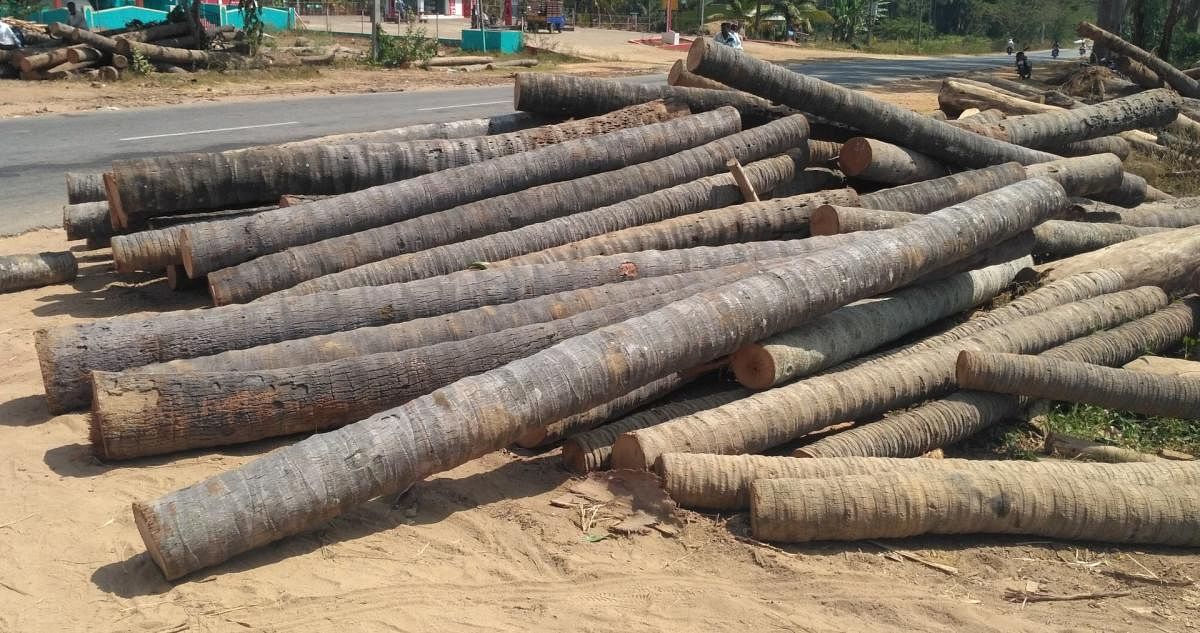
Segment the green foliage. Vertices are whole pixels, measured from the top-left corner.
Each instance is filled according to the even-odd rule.
[[[135,74],[144,76],[149,75],[155,72],[155,68],[140,50],[134,49],[129,60],[129,70]]]
[[[1152,453],[1161,447],[1191,453],[1200,452],[1200,424],[1187,420],[1138,416],[1087,405],[1065,405],[1047,416],[1047,425],[1051,431],[1086,439]]]
[[[1177,30],[1173,40],[1171,59],[1175,64],[1184,69],[1200,66],[1200,33],[1188,33]]]
[[[40,10],[51,6],[51,3],[46,0],[4,0],[0,2],[0,16],[28,19],[34,16]]]
[[[434,56],[437,51],[437,41],[426,36],[426,29],[410,24],[403,35],[397,36],[390,36],[383,32],[382,25],[377,25],[376,30],[379,42],[379,57],[375,64],[386,67],[396,67],[414,62],[426,60]]]
[[[259,0],[239,0],[243,19],[243,30],[252,55],[257,55],[262,44],[264,29],[264,24],[262,20],[262,8]]]

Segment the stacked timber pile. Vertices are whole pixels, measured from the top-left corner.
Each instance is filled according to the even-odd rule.
[[[140,72],[179,72],[216,65],[225,68],[243,66],[247,61],[232,49],[221,50],[226,39],[237,39],[237,34],[230,30],[220,30],[197,37],[186,22],[168,22],[139,28],[105,32],[93,32],[57,23],[36,31],[23,24],[25,34],[36,33],[43,35],[26,42],[26,47],[0,53],[0,77],[14,77],[26,80],[40,80],[84,77],[110,81],[118,79],[137,61]]]
[[[133,504],[134,518],[154,562],[173,579],[327,522],[350,508],[514,443],[538,449],[562,444],[565,465],[578,472],[608,468],[654,469],[680,505],[705,510],[750,510],[756,536],[780,541],[910,535],[928,532],[1019,532],[1062,538],[1196,545],[1200,526],[1200,468],[1195,463],[1017,464],[920,458],[1006,420],[1038,415],[1047,396],[1193,418],[1200,392],[1188,378],[1117,369],[1146,353],[1172,350],[1197,330],[1200,201],[1155,191],[1102,142],[1068,159],[1049,151],[1135,131],[1158,132],[1178,119],[1182,98],[1167,88],[1062,111],[952,123],[909,111],[698,39],[667,87],[542,74],[517,75],[516,115],[228,152],[117,161],[106,174],[69,178],[72,202],[66,217],[75,238],[111,239],[117,269],[165,271],[169,279],[203,281],[216,305],[210,309],[121,317],[40,330],[35,341],[51,409],[91,409],[90,441],[99,458],[116,461],[296,434],[296,443],[175,492]]]

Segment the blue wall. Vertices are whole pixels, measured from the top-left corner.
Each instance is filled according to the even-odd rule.
[[[83,9],[85,19],[90,30],[99,31],[124,28],[131,21],[138,20],[144,23],[163,22],[174,3],[167,4],[169,0],[145,0],[145,4],[154,8],[144,8],[130,5],[95,11],[87,8]],[[203,4],[202,9],[202,16],[214,25],[242,28],[244,23],[241,9],[217,5]],[[268,30],[283,30],[295,27],[295,9],[284,10],[264,7],[261,12],[264,25]],[[67,9],[44,9],[34,16],[34,21],[46,24],[57,22],[66,23],[69,14]]]

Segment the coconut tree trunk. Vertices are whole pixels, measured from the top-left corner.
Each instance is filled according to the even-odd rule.
[[[1141,288],[1063,306],[991,329],[976,336],[927,351],[884,361],[877,361],[807,379],[753,395],[737,403],[622,436],[613,446],[613,468],[649,469],[660,454],[671,452],[706,452],[726,454],[760,452],[835,423],[881,414],[886,411],[945,394],[954,388],[954,362],[960,349],[981,349],[1035,353],[1100,328],[1109,327],[1154,311],[1167,303],[1165,295],[1158,288]]]
[[[149,61],[189,67],[196,66],[207,66],[211,64],[221,64],[227,67],[233,66],[237,57],[230,53],[198,49],[180,48],[173,46],[162,46],[155,43],[135,42],[125,39],[116,39],[114,45],[115,53],[130,57],[135,53],[139,53]],[[188,45],[196,45],[195,40],[188,37]]]
[[[1062,475],[1125,484],[1153,486],[1160,485],[1194,486],[1200,484],[1200,471],[1195,466],[1168,462],[1129,464],[1086,464],[1066,462],[856,457],[813,459],[751,455],[726,455],[683,453],[670,453],[662,456],[655,468],[667,493],[683,507],[712,511],[743,511],[750,508],[750,492],[752,481],[772,479],[802,479],[821,481],[852,475],[878,475],[892,472],[913,474],[936,473],[979,473],[1002,472],[1035,475],[1048,481]]]
[[[852,189],[825,191],[732,206],[682,216],[611,232],[504,260],[500,265],[523,265],[541,262],[573,260],[595,255],[603,255],[646,250],[666,250],[699,246],[713,246],[763,240],[808,237],[808,214],[813,207],[832,201],[852,203],[857,201],[857,196]]]
[[[601,114],[632,105],[659,99],[685,103],[692,112],[704,112],[731,105],[738,110],[745,125],[749,127],[797,113],[792,109],[771,103],[759,97],[735,90],[718,90],[662,85],[636,84],[604,79],[545,73],[517,73],[514,91],[514,109],[546,116],[565,117],[588,116]]]
[[[122,459],[249,442],[274,436],[333,429],[401,404],[464,377],[487,371],[537,352],[563,340],[636,316],[695,293],[695,288],[680,288],[560,319],[415,349],[350,357],[336,361],[275,370],[168,373],[94,373],[91,436],[94,451],[103,459]]]
[[[980,85],[974,82],[969,83],[956,79],[947,79],[942,82],[938,95],[939,107],[948,114],[954,115],[972,108],[981,110],[997,109],[1008,115],[1023,115],[1059,111],[1059,107],[1031,100],[991,86]]]
[[[64,205],[63,210],[63,226],[68,240],[74,240],[110,237],[116,233],[110,221],[108,206],[106,202],[100,201]]]
[[[1036,267],[1042,282],[1052,281],[1083,272],[1105,269],[1117,271],[1129,285],[1156,285],[1170,291],[1189,288],[1197,259],[1200,255],[1200,227],[1191,227],[1143,236],[1095,251],[1084,253]]]
[[[1150,355],[1154,351],[1148,351],[1147,355],[1136,358],[1123,365],[1123,369],[1151,374],[1175,376],[1192,379],[1200,378],[1200,362],[1181,359]],[[1196,301],[1195,297],[1184,301],[1185,304]],[[1196,332],[1193,328],[1189,333]]]
[[[959,356],[956,373],[959,384],[965,388],[1090,404],[1148,415],[1192,419],[1200,416],[1200,381],[1168,376],[1158,376],[1082,363],[1022,355],[965,351]]]
[[[525,226],[625,201],[657,190],[681,185],[722,170],[726,159],[733,155],[748,160],[779,154],[804,143],[808,127],[803,117],[791,117],[648,162],[494,197],[401,222],[293,248],[209,275],[210,287],[216,304],[242,302],[333,273],[338,279],[353,278],[349,283],[331,280],[307,286],[311,289],[328,289],[405,281],[420,277],[402,274],[396,258],[443,245],[442,253],[456,243],[510,231]],[[534,229],[530,235],[542,238],[527,246],[499,235],[490,238],[502,243],[501,255],[483,250],[468,253],[439,267],[421,269],[418,276],[450,273],[481,259],[502,259],[556,244],[553,240]],[[766,188],[773,188],[778,170],[767,169]]]
[[[70,57],[69,52],[73,47],[61,47],[44,52],[22,55],[17,60],[17,65],[22,72],[31,72],[39,70],[44,70],[70,62]]]
[[[75,45],[67,48],[67,58],[70,63],[77,64],[85,62],[102,62],[106,56],[104,52],[86,45]]]
[[[950,174],[951,170],[941,163],[920,153],[901,147],[872,139],[858,137],[849,140],[842,145],[838,157],[838,165],[846,176],[890,184],[899,185],[940,178]]]
[[[77,263],[72,252],[43,252],[36,254],[24,254],[0,256],[0,292],[8,292],[60,283],[74,279],[78,271]]]
[[[835,166],[840,154],[843,143],[814,140],[810,139],[807,143],[808,151],[808,164],[813,166],[824,167],[831,167]]]
[[[1061,159],[1024,167],[1028,178],[1043,177],[1057,181],[1073,196],[1099,195],[1122,190],[1126,185],[1125,175],[1120,158],[1113,154],[1099,154],[1089,156]],[[1143,186],[1145,181],[1139,179]]]
[[[796,457],[840,457],[844,456],[915,457],[935,449],[957,443],[1004,419],[1016,416],[1019,412],[1018,399],[1012,396],[969,390],[965,390],[907,411],[890,415],[882,420],[826,437],[793,452]],[[1042,353],[1040,357],[1112,366],[1121,365],[1142,354],[1160,352],[1176,345],[1195,330],[1200,302],[1192,301],[1174,304],[1126,324],[1071,341]]]
[[[751,389],[766,389],[798,377],[815,373],[883,345],[941,319],[989,301],[1008,285],[1019,270],[1031,260],[1026,257],[1006,263],[957,275],[935,282],[904,289],[883,297],[865,300],[842,308],[798,328],[740,348],[731,358],[731,366],[738,381]]]
[[[1184,228],[1200,224],[1200,197],[1190,197],[1164,202],[1143,204],[1131,209],[1119,209],[1111,221],[1129,226],[1144,227]]]
[[[612,445],[621,434],[659,424],[675,418],[722,405],[748,396],[753,392],[728,384],[714,385],[706,383],[685,390],[666,401],[613,422],[582,433],[575,434],[564,441],[562,449],[563,464],[569,469],[577,473],[609,469]]]
[[[201,356],[323,334],[404,321],[488,305],[502,304],[542,295],[617,282],[721,267],[756,260],[764,261],[810,252],[813,248],[803,240],[626,254],[577,262],[558,262],[535,267],[516,267],[491,271],[467,271],[403,284],[349,289],[332,293],[264,300],[255,304],[165,313],[149,317],[125,317],[40,330],[34,335],[49,407],[56,413],[87,405],[90,397],[90,371],[119,371],[163,361]]]
[[[152,26],[147,28],[122,33],[115,38],[139,42],[144,42],[184,36],[190,34],[190,26],[185,22],[171,22]]]
[[[168,578],[175,578],[323,523],[360,502],[399,491],[424,477],[504,446],[524,432],[588,409],[683,367],[691,367],[729,353],[745,342],[761,339],[852,301],[887,291],[1024,230],[1044,219],[1066,202],[1058,184],[1036,179],[987,195],[980,206],[948,210],[894,230],[876,232],[859,241],[791,261],[770,271],[678,302],[642,316],[567,341],[498,370],[471,377],[356,424],[310,438],[204,482],[134,506],[134,517],[152,558]],[[305,481],[324,481],[321,495],[314,494]],[[490,393],[503,406],[488,405]],[[268,505],[251,499],[272,499]],[[238,529],[253,523],[255,530]],[[227,490],[216,497],[211,490]]]
[[[277,369],[322,363],[363,355],[402,351],[449,341],[456,341],[528,325],[561,319],[609,305],[661,294],[683,287],[716,287],[762,271],[772,262],[752,262],[713,269],[648,278],[545,295],[504,304],[486,306],[398,323],[356,329],[289,340],[242,349],[234,349],[210,355],[151,364],[126,370],[141,373],[220,372],[227,371]]]
[[[114,161],[112,171],[116,186],[117,219],[125,225],[139,225],[147,217],[276,202],[284,194],[338,194],[367,188],[576,139],[678,118],[687,111],[654,101],[598,117],[497,135],[457,139],[416,140],[398,143],[369,143],[354,145],[306,144],[287,148],[267,147],[215,153],[193,153]]]
[[[106,200],[102,176],[100,173],[89,173],[67,172],[65,176],[69,204],[77,204],[102,201]]]
[[[1174,121],[1179,115],[1181,101],[1178,95],[1168,89],[1156,89],[1076,109],[1009,117],[994,125],[1002,134],[1002,138],[1013,144],[1040,149],[1054,149],[1063,144],[1107,136],[1128,130],[1162,127]]]
[[[1140,452],[1135,450],[1118,447],[1052,432],[1048,435],[1044,444],[1044,450],[1048,454],[1067,459],[1089,462],[1118,463],[1155,462],[1164,459],[1155,455]]]
[[[429,174],[275,212],[191,228],[182,237],[182,256],[190,276],[200,275],[294,246],[377,227],[540,184],[567,180],[661,157],[737,132],[739,125],[738,114],[730,108],[670,121],[557,144],[540,149]]]
[[[671,67],[668,74],[667,81],[668,85],[678,87],[696,88],[714,90],[729,90],[729,88],[723,84],[689,72],[683,59],[678,59]]]
[[[1161,88],[1164,84],[1163,80],[1158,75],[1141,63],[1127,57],[1121,57],[1117,59],[1117,66],[1121,73],[1140,86],[1147,89],[1152,89]]]
[[[115,53],[117,42],[113,39],[84,29],[80,29],[61,23],[54,23],[49,26],[48,30],[51,35],[70,42],[85,44],[107,53]]]
[[[927,534],[1003,533],[1088,541],[1194,546],[1200,543],[1200,487],[1163,488],[1056,475],[1050,481],[1036,475],[1001,473],[891,473],[851,476],[814,481],[789,479],[759,480],[751,484],[751,530],[755,538],[771,541],[794,542],[896,538]]]
[[[1200,84],[1180,71],[1168,62],[1122,39],[1117,35],[1085,21],[1078,24],[1077,31],[1081,36],[1091,38],[1097,45],[1130,58],[1144,65],[1162,78],[1170,86],[1184,96],[1195,98],[1200,97]]]
[[[1025,168],[1016,163],[1008,163],[959,173],[932,180],[889,188],[860,196],[860,206],[875,209],[927,213],[969,200],[977,196],[1018,182],[1026,178]]]
[[[1097,154],[1111,153],[1117,156],[1123,161],[1130,155],[1131,149],[1129,142],[1119,136],[1113,135],[1069,143],[1064,145],[1059,148],[1061,154],[1068,157],[1079,157]]]

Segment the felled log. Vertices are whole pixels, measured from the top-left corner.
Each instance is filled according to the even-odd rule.
[[[716,387],[710,384],[703,384],[693,388],[687,389],[661,403],[652,406],[616,421],[570,437],[565,440],[562,447],[563,464],[575,473],[606,469],[610,466],[611,448],[616,439],[624,433],[653,426],[684,415],[723,405],[750,395],[751,391],[732,385],[723,385]]]
[[[532,449],[550,445],[563,439],[568,436],[588,431],[607,422],[620,418],[635,410],[661,399],[689,382],[688,373],[675,373],[659,379],[591,409],[568,417],[541,428],[532,429],[518,437],[514,443],[521,447]]]
[[[1009,284],[1020,268],[1029,261],[1028,257],[1003,264],[956,275],[939,281],[903,289],[884,297],[868,299],[842,308],[798,328],[740,348],[731,356],[730,365],[739,383],[752,389],[762,390],[801,376],[809,375],[876,348],[945,317],[962,312],[992,299]]]
[[[1135,83],[1144,88],[1149,89],[1161,88],[1164,84],[1162,78],[1143,64],[1128,57],[1121,56],[1116,59],[1118,70],[1128,77]]]
[[[116,66],[102,66],[98,68],[99,74],[99,79],[103,81],[115,81],[119,79],[121,72]],[[111,215],[111,209],[110,211],[110,217]]]
[[[85,45],[77,45],[63,49],[67,51],[67,61],[74,63],[79,63],[89,61],[100,61],[105,57],[105,53],[95,48]]]
[[[125,55],[113,54],[110,60],[110,65],[120,71],[127,69],[129,65],[129,60]]]
[[[1160,375],[1166,375],[1192,379],[1200,379],[1200,363],[1189,360],[1159,356],[1145,355],[1130,361],[1121,367],[1127,370]],[[1148,354],[1157,352],[1157,350],[1146,350]]]
[[[1019,319],[944,346],[891,359],[864,363],[761,392],[736,403],[622,436],[613,446],[613,468],[649,469],[659,455],[669,452],[749,453],[760,452],[835,423],[870,416],[949,393],[955,386],[955,360],[960,349],[987,349],[1036,353],[1099,328],[1109,327],[1154,311],[1167,303],[1164,293],[1156,288],[1141,288],[1069,304]]]
[[[554,122],[553,120],[522,112],[517,112],[493,117],[413,125],[393,129],[332,135],[277,145],[282,149],[313,144],[348,145],[367,143],[390,143],[430,139],[448,139],[501,134],[512,132]]]
[[[655,468],[666,492],[683,507],[712,511],[743,511],[750,508],[750,489],[753,481],[768,479],[801,479],[819,481],[851,475],[877,475],[890,472],[915,474],[964,472],[971,473],[1007,472],[1034,475],[1046,480],[1061,476],[1078,477],[1124,484],[1196,486],[1200,483],[1200,469],[1170,462],[1127,464],[1086,464],[1082,463],[952,459],[930,460],[926,459],[857,457],[812,459],[750,455],[727,455],[684,453],[670,453],[662,456]]]
[[[594,234],[597,228],[585,220],[623,221],[606,207],[665,188],[679,186],[721,170],[730,155],[749,160],[780,153],[805,141],[808,126],[802,117],[791,117],[754,129],[703,143],[711,134],[698,131],[688,138],[696,146],[645,162],[485,199],[401,222],[293,248],[209,274],[210,286],[216,304],[246,301],[295,286],[292,295],[364,285],[380,285],[453,272],[481,260],[505,259]],[[623,206],[625,211],[636,209],[637,216],[626,220],[629,225],[660,219],[662,213],[687,213],[689,206],[667,207],[660,203],[642,207]],[[794,165],[781,166],[776,161],[764,167],[764,184],[772,187],[795,172]],[[570,232],[556,233],[548,230],[565,224],[544,225],[555,218],[592,210],[597,212],[570,224]],[[664,202],[676,202],[666,195]]]
[[[1190,197],[1168,201],[1142,204],[1131,209],[1121,209],[1112,221],[1129,226],[1183,228],[1200,224],[1200,197]]]
[[[451,56],[447,57],[434,57],[427,60],[420,61],[413,65],[422,68],[457,66],[477,64],[487,64],[495,61],[494,57],[486,56]]]
[[[349,357],[337,361],[273,370],[170,373],[94,373],[91,440],[95,454],[105,459],[123,459],[253,441],[276,436],[336,428],[396,406],[469,375],[484,372],[530,355],[568,338],[642,314],[695,292],[688,287],[648,296],[567,317],[470,338],[406,350]]]
[[[191,276],[204,274],[290,247],[377,227],[541,184],[562,181],[664,156],[738,131],[738,114],[730,108],[589,138],[583,138],[462,167],[453,168],[312,203],[252,217],[208,224],[184,232],[181,246],[185,266]]]
[[[227,306],[213,309],[170,312],[144,318],[136,317],[116,318],[37,331],[35,340],[49,407],[56,413],[87,405],[90,397],[89,373],[94,370],[117,371],[180,358],[188,358],[322,334],[403,321],[489,305],[501,304],[551,293],[637,279],[719,267],[756,260],[764,261],[810,251],[803,240],[626,254],[579,263],[559,262],[533,268],[516,267],[491,271],[467,271],[403,284],[349,289],[332,293],[264,300],[253,304]]]
[[[1108,445],[1063,434],[1052,432],[1047,435],[1043,450],[1048,454],[1067,459],[1092,462],[1115,463],[1156,462],[1163,460],[1160,457],[1130,449]]]
[[[723,84],[690,72],[687,69],[684,59],[678,59],[671,67],[668,73],[667,81],[668,85],[673,86],[697,88],[715,90],[729,90],[729,88]]]
[[[362,189],[586,137],[678,118],[687,112],[658,102],[640,105],[598,117],[497,135],[448,140],[418,140],[392,144],[365,144],[345,146],[308,144],[286,148],[267,147],[215,153],[190,153],[114,161],[112,170],[115,187],[108,200],[124,226],[135,226],[151,215],[160,216],[186,211],[202,211],[273,202],[285,194],[338,194]]]
[[[1106,195],[1125,186],[1126,179],[1121,159],[1114,154],[1098,154],[1083,157],[1067,158],[1026,166],[1025,170],[1028,178],[1045,177],[1060,183],[1070,196]]]
[[[1162,127],[1178,119],[1181,102],[1178,95],[1167,89],[1156,89],[1096,104],[1073,109],[1020,116],[1011,116],[994,125],[1003,133],[1002,138],[1013,144],[1035,148],[1054,149],[1063,144],[1106,136],[1133,129]]]
[[[318,525],[366,500],[401,491],[416,481],[508,444],[523,432],[585,410],[681,368],[692,367],[728,353],[740,345],[789,328],[846,303],[887,291],[1025,230],[1047,217],[1066,198],[1058,184],[1039,179],[1011,186],[981,208],[947,210],[891,231],[883,231],[807,258],[798,258],[768,272],[684,299],[662,309],[575,338],[491,372],[470,377],[358,423],[312,437],[192,486],[134,506],[134,517],[152,558],[167,578],[175,578]],[[487,394],[503,394],[503,408],[486,405]],[[262,529],[240,530],[252,512]],[[321,495],[313,495],[306,481],[324,481]],[[306,463],[304,479],[285,464]],[[677,337],[686,345],[664,345],[653,343]],[[233,494],[213,495],[211,490],[228,490]],[[901,257],[915,251],[923,257]],[[268,505],[251,500],[272,499]]]
[[[898,538],[927,534],[1004,533],[1089,541],[1195,546],[1200,540],[1200,487],[1158,488],[1057,475],[1049,480],[1029,475],[966,472],[905,474],[892,472],[866,476],[851,476],[819,480],[757,480],[751,486],[751,531],[756,539],[785,542]]]
[[[703,112],[726,106],[736,107],[747,127],[797,113],[789,108],[773,104],[759,97],[734,90],[714,90],[663,85],[638,84],[570,75],[560,75],[545,73],[517,73],[514,91],[514,109],[548,116],[563,117],[588,116],[600,114],[639,103],[660,99],[682,102],[693,112]]]
[[[1200,253],[1200,226],[1149,235],[1118,243],[1096,251],[1083,253],[1064,259],[1037,266],[1038,278],[1044,282],[1057,280],[1082,272],[1106,269],[1117,271],[1130,285],[1151,284],[1173,291],[1178,290],[1190,283],[1196,260]]]
[[[45,70],[72,61],[69,55],[69,51],[77,47],[62,47],[39,53],[19,56],[18,65],[21,71],[26,72],[30,72],[38,70]]]
[[[906,411],[892,414],[881,420],[823,438],[796,450],[793,455],[799,457],[875,456],[880,457],[914,457],[939,447],[949,446],[970,437],[994,424],[1019,414],[1019,401],[1013,396],[969,390],[965,390]],[[1164,351],[1177,344],[1196,329],[1199,302],[1193,300],[1168,306],[1131,322],[1068,342],[1042,353],[1045,358],[1083,362],[1116,367],[1143,353]]]
[[[309,66],[316,65],[331,65],[335,60],[335,52],[330,52],[322,55],[310,55],[296,57],[301,65]]]
[[[189,67],[196,66],[207,66],[213,64],[219,64],[225,66],[236,66],[237,55],[228,52],[193,49],[147,42],[136,42],[125,39],[115,39],[113,52],[131,58],[135,52],[139,53],[149,61],[158,62]],[[172,41],[167,43],[187,45],[195,45],[193,38],[186,38]]]
[[[981,110],[998,109],[1009,115],[1034,114],[1061,110],[1061,108],[1003,92],[993,87],[983,87],[953,79],[943,80],[938,96],[939,106],[948,113],[957,113],[970,108],[977,108]]]
[[[1018,182],[1026,178],[1026,170],[1018,163],[1006,163],[989,167],[952,174],[941,178],[884,189],[860,196],[860,205],[867,208],[924,213],[941,209]]]
[[[112,236],[115,232],[110,221],[108,207],[105,201],[63,205],[63,226],[68,240],[78,240],[92,238],[102,238]]]
[[[856,137],[843,144],[838,155],[838,166],[847,176],[896,185],[905,184],[938,178],[949,175],[950,171],[945,165],[922,154],[889,143],[861,137]]]
[[[808,164],[814,166],[833,166],[839,157],[843,144],[835,142],[809,139],[807,143],[808,151]]]
[[[965,351],[959,356],[956,371],[958,383],[965,388],[1090,404],[1149,415],[1192,419],[1200,416],[1200,381],[1170,376],[1160,376],[1081,363],[1010,354]]]
[[[1030,101],[1068,108],[1077,107],[1084,104],[1056,90],[1043,90],[1032,85],[999,77],[986,73],[973,75],[974,79],[954,78],[955,81],[992,89],[1008,95],[1020,97]]]
[[[1131,151],[1130,143],[1120,136],[1111,135],[1102,137],[1068,143],[1059,147],[1058,152],[1064,156],[1071,157],[1085,156],[1095,154],[1111,153],[1123,160],[1127,158]]]
[[[126,32],[116,36],[115,39],[122,39],[139,42],[145,42],[185,36],[190,33],[190,25],[185,22],[169,22],[167,23],[154,25],[146,28]]]
[[[77,263],[73,254],[69,252],[43,252],[36,254],[25,254],[0,256],[0,292],[7,292],[56,284],[74,279],[78,271]]]
[[[49,34],[70,42],[85,44],[106,53],[112,53],[116,52],[117,41],[113,39],[84,29],[80,29],[61,23],[56,23],[49,25]]]
[[[1186,75],[1169,63],[1107,31],[1085,21],[1078,24],[1077,31],[1082,37],[1090,38],[1098,44],[1144,65],[1160,77],[1169,85],[1185,97],[1200,98],[1200,83]]]
[[[44,71],[47,79],[62,79],[76,74],[80,71],[96,66],[97,62],[91,61],[76,63],[69,62],[57,65]]]
[[[182,265],[182,257],[180,253],[179,239],[184,229],[197,223],[216,221],[256,214],[277,208],[272,206],[265,206],[238,210],[233,210],[203,214],[192,214],[166,217],[180,220],[180,223],[116,236],[111,240],[113,261],[117,272],[148,271],[158,270],[173,265]],[[162,219],[156,218],[158,224],[162,224]]]

